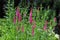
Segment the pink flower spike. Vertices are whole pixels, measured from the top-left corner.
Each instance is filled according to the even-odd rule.
[[[47,25],[44,25],[44,28],[42,29],[46,30],[47,29]]]
[[[19,16],[20,15],[20,11],[18,6],[16,9],[16,16]]]
[[[18,17],[18,18],[19,23],[22,19],[21,15],[19,16]]]
[[[24,32],[24,26],[22,26],[22,32]]]
[[[16,23],[16,15],[13,20],[14,22],[15,25]]]
[[[29,20],[32,25],[33,20],[31,16],[29,19]]]
[[[33,29],[36,28],[36,24],[35,21],[32,27]]]
[[[33,20],[32,17],[32,8],[30,11],[29,20],[32,25]]]
[[[32,36],[34,36],[34,29],[32,29]]]
[[[54,22],[56,22],[56,17],[54,17]]]
[[[32,8],[30,11],[30,17],[32,17]]]
[[[19,23],[22,19],[20,12],[19,7],[17,7],[16,11],[16,15],[18,19]]]

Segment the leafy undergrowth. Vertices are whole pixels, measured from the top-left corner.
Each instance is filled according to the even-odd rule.
[[[7,21],[1,21],[0,26],[0,40],[56,40],[55,35],[52,31],[53,29],[53,25],[49,25],[51,23],[48,23],[48,27],[46,30],[43,29],[44,25],[43,27],[44,23],[43,25],[44,22],[36,22],[36,26],[33,33],[34,33],[32,36],[32,28],[33,24],[31,24],[28,22],[24,23],[25,20],[21,22],[18,24],[19,23],[15,24],[13,22],[9,21],[5,20]],[[53,22],[52,23],[55,25]],[[22,27],[23,27],[23,28],[22,29]]]
[[[41,19],[38,19],[39,16],[38,15],[36,19],[34,19],[34,15],[35,15],[35,13],[33,14],[33,17],[32,17],[35,22],[34,22],[32,24],[29,22],[29,19],[24,18],[24,16],[22,17],[23,18],[22,21],[19,22],[16,18],[16,23],[14,23],[14,16],[11,18],[11,17],[10,18],[2,19],[0,20],[0,40],[56,40],[55,35],[52,31],[55,25],[56,25],[56,22],[54,21],[54,17],[52,16],[51,19],[48,22],[47,26],[46,26],[47,28],[44,27],[46,23],[46,20],[48,19],[46,16],[48,15],[45,16],[46,15],[42,16],[42,14],[47,14],[47,13],[45,13],[45,12],[47,12],[46,10],[44,13],[39,14],[41,15]],[[34,25],[37,27],[33,28]],[[49,12],[49,13],[51,13]],[[35,24],[35,23],[37,23]],[[38,13],[37,13],[38,14]],[[44,16],[45,16],[45,17]],[[29,17],[28,17],[29,18]]]
[[[6,19],[0,19],[0,40],[57,40],[54,33],[53,33],[53,29],[56,24],[55,11],[51,11],[50,9],[47,9],[47,10],[45,9],[45,10],[42,10],[42,9],[38,10],[37,9],[31,9],[30,13],[28,13],[29,15],[27,15],[27,12],[28,11],[27,8],[21,9],[19,7],[17,7],[17,10],[15,11],[15,9],[13,8],[13,6],[10,6],[10,3],[8,2],[8,6],[7,6],[8,10],[6,11],[6,13],[8,16],[6,17]],[[17,12],[15,13],[15,12]],[[13,4],[12,5],[13,5]],[[22,15],[23,14],[23,15]]]

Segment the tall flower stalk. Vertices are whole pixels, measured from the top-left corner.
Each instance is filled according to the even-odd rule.
[[[32,30],[32,36],[34,36],[34,30],[36,27],[36,23],[37,22],[33,21],[34,25],[33,23]]]
[[[14,24],[15,24],[17,19],[18,19],[18,22],[22,21],[22,17],[18,6],[16,9],[16,17],[15,15],[13,22],[14,20]]]
[[[47,29],[47,25],[44,25],[44,28],[42,29],[46,30]]]
[[[37,22],[33,21],[34,25],[33,23],[32,29],[35,29],[36,27],[36,23]]]
[[[16,10],[16,15],[18,19],[18,21],[19,23],[22,19],[22,17],[18,6]]]
[[[33,21],[32,16],[32,9],[31,7],[29,18],[29,22],[32,24]]]
[[[45,21],[45,23],[43,29],[46,30],[47,28],[48,21]]]
[[[34,36],[34,29],[32,29],[32,36]]]
[[[23,25],[21,29],[23,30],[20,31],[24,32],[24,26]]]

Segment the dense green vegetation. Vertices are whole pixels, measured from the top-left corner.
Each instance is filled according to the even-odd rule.
[[[40,7],[41,9],[39,10],[35,8],[32,8],[29,14],[32,14],[28,16],[27,15],[28,9],[26,8],[22,9],[24,8],[20,8],[20,4],[18,8],[17,6],[17,10],[15,10],[13,4],[14,6],[13,1],[10,3],[10,0],[8,0],[8,2],[7,6],[6,6],[8,10],[6,10],[6,13],[7,15],[5,19],[0,19],[0,40],[57,40],[57,37],[56,39],[54,32],[53,34],[53,29],[56,24],[55,11],[53,11],[50,9],[49,8],[47,9],[42,10],[42,6]],[[19,16],[18,14],[19,12]],[[15,12],[16,12],[16,13],[15,14]],[[18,16],[17,17],[17,15],[18,15]],[[30,20],[31,19],[33,20]],[[30,23],[31,22],[33,23]]]

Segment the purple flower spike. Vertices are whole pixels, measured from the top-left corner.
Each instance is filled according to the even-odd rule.
[[[32,17],[32,8],[30,11],[29,20],[32,25],[33,20]]]
[[[34,29],[32,29],[32,36],[34,36]]]
[[[16,15],[18,19],[19,23],[22,19],[21,14],[18,6],[16,10]]]
[[[46,30],[47,29],[47,25],[44,25],[44,28],[42,29]]]

